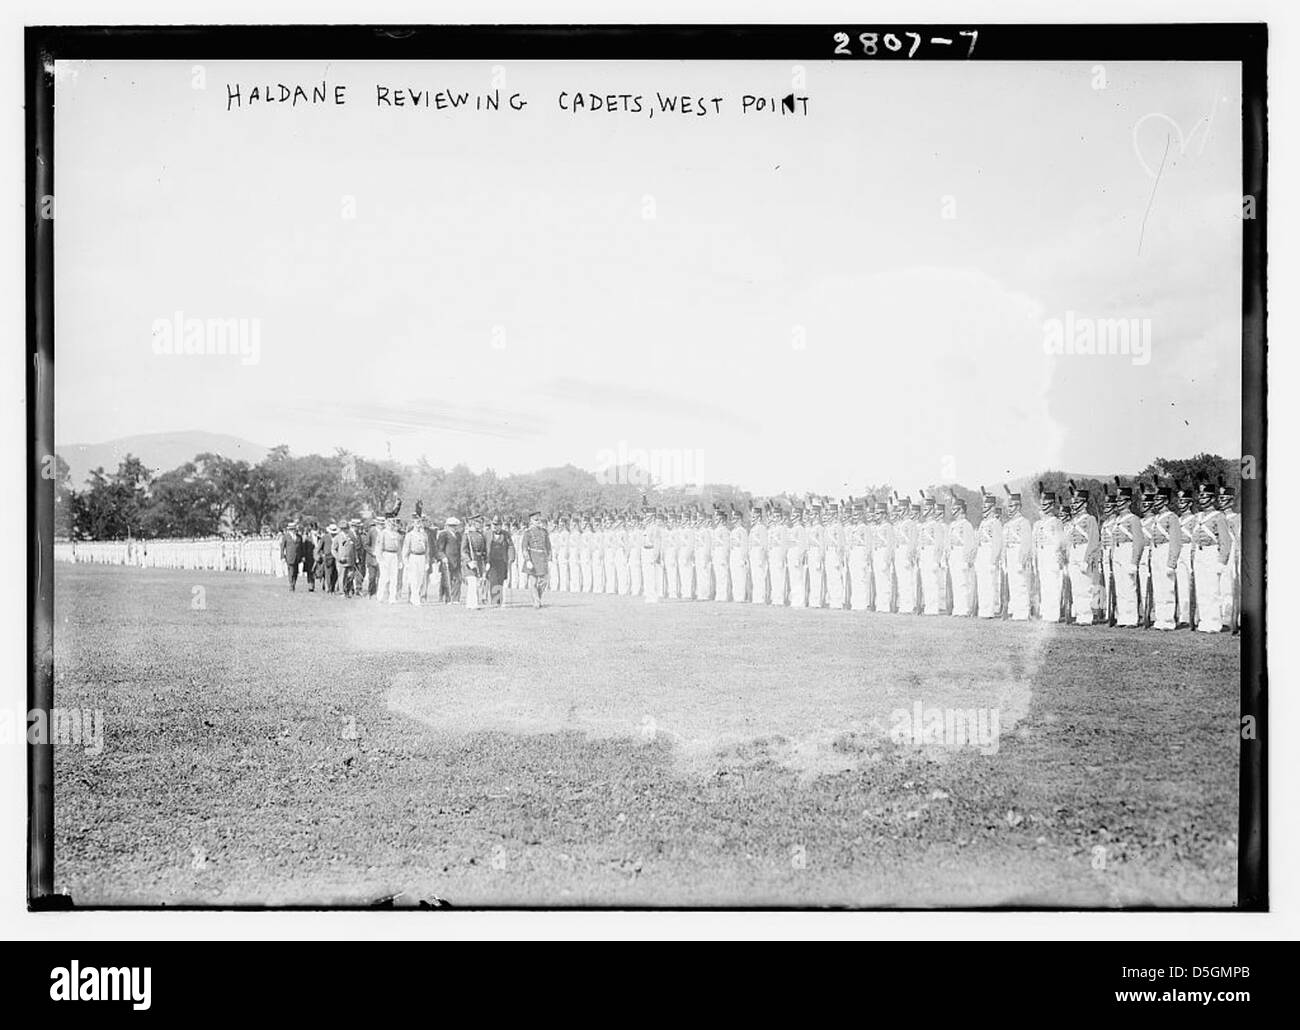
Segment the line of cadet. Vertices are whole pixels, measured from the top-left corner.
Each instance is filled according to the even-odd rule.
[[[1063,498],[1040,490],[1041,515],[1032,523],[1021,509],[1021,495],[1007,490],[1005,504],[981,488],[982,510],[978,526],[972,524],[960,497],[947,507],[923,491],[919,503],[896,495],[889,500],[812,498],[789,507],[755,502],[746,521],[738,510],[646,510],[638,520],[626,512],[567,515],[550,520],[549,586],[552,590],[641,596],[648,602],[687,600],[932,615],[1099,624],[1167,630],[1190,626],[1206,633],[1237,629],[1240,579],[1240,521],[1231,487],[1204,484],[1195,490],[1151,485],[1142,489],[1135,508],[1134,488],[1119,485],[1105,494],[1102,520],[1089,512],[1089,492],[1073,485]]]

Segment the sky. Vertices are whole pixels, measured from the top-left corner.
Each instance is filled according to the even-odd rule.
[[[1050,468],[1093,474],[1138,471],[1155,457],[1240,453],[1241,140],[1239,67],[1212,63],[619,63],[131,62],[60,62],[56,90],[56,436],[60,443],[94,443],[134,434],[207,429],[306,454],[346,448],[366,456],[515,473],[569,463],[596,470],[614,454],[659,451],[695,479],[736,484],[759,495],[786,490],[844,495],[884,481],[908,490],[934,482],[990,483]],[[256,325],[256,361],[236,355],[164,353],[176,319]],[[1150,349],[1121,354],[1049,353],[1049,339],[1121,318]],[[344,105],[249,104],[254,85],[346,86]],[[437,110],[433,92],[502,93],[502,111]],[[642,95],[641,112],[571,110],[573,93]],[[721,113],[672,115],[657,106],[656,93],[722,99]],[[742,113],[742,96],[783,97],[807,97],[806,114]],[[380,106],[378,88],[430,90],[430,106]]]

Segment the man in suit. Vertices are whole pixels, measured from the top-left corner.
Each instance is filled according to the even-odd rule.
[[[316,561],[316,550],[319,533],[319,529],[314,521],[308,523],[303,519],[300,541],[300,549],[302,570],[307,580],[309,592],[314,592],[316,577],[315,565]]]
[[[317,551],[319,570],[323,594],[335,594],[337,587],[337,570],[333,553],[334,538],[338,531],[338,526],[334,523],[329,523],[321,537],[318,543]]]
[[[299,534],[296,521],[291,520],[287,524],[283,533],[281,543],[281,557],[285,564],[289,580],[290,591],[295,591],[300,567],[302,560],[302,539]]]
[[[462,534],[460,528],[460,520],[453,515],[446,519],[444,529],[437,534],[435,559],[438,561],[440,570],[440,599],[445,603],[456,603],[460,600],[461,583]]]

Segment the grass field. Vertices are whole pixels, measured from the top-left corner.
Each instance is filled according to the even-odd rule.
[[[498,611],[379,605],[287,590],[286,581],[230,574],[58,565],[56,575],[56,707],[102,710],[107,730],[100,753],[69,743],[56,748],[56,888],[85,904],[368,904],[394,895],[397,907],[441,899],[454,905],[1231,906],[1236,888],[1239,648],[1231,637],[678,602],[651,606],[630,598],[552,593],[541,612],[523,602]],[[909,736],[918,706],[923,730],[943,711],[984,709],[998,730],[981,745]]]

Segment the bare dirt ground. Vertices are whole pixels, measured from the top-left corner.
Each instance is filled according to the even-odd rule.
[[[440,900],[459,906],[1232,906],[1236,887],[1239,648],[1232,637],[683,602],[648,605],[634,598],[551,593],[542,612],[518,602],[502,611],[385,605],[288,591],[286,581],[230,574],[59,565],[56,574],[56,706],[103,711],[103,750],[68,742],[56,748],[56,886],[80,905],[367,905],[395,895],[396,907]],[[983,736],[959,736],[967,712]]]

